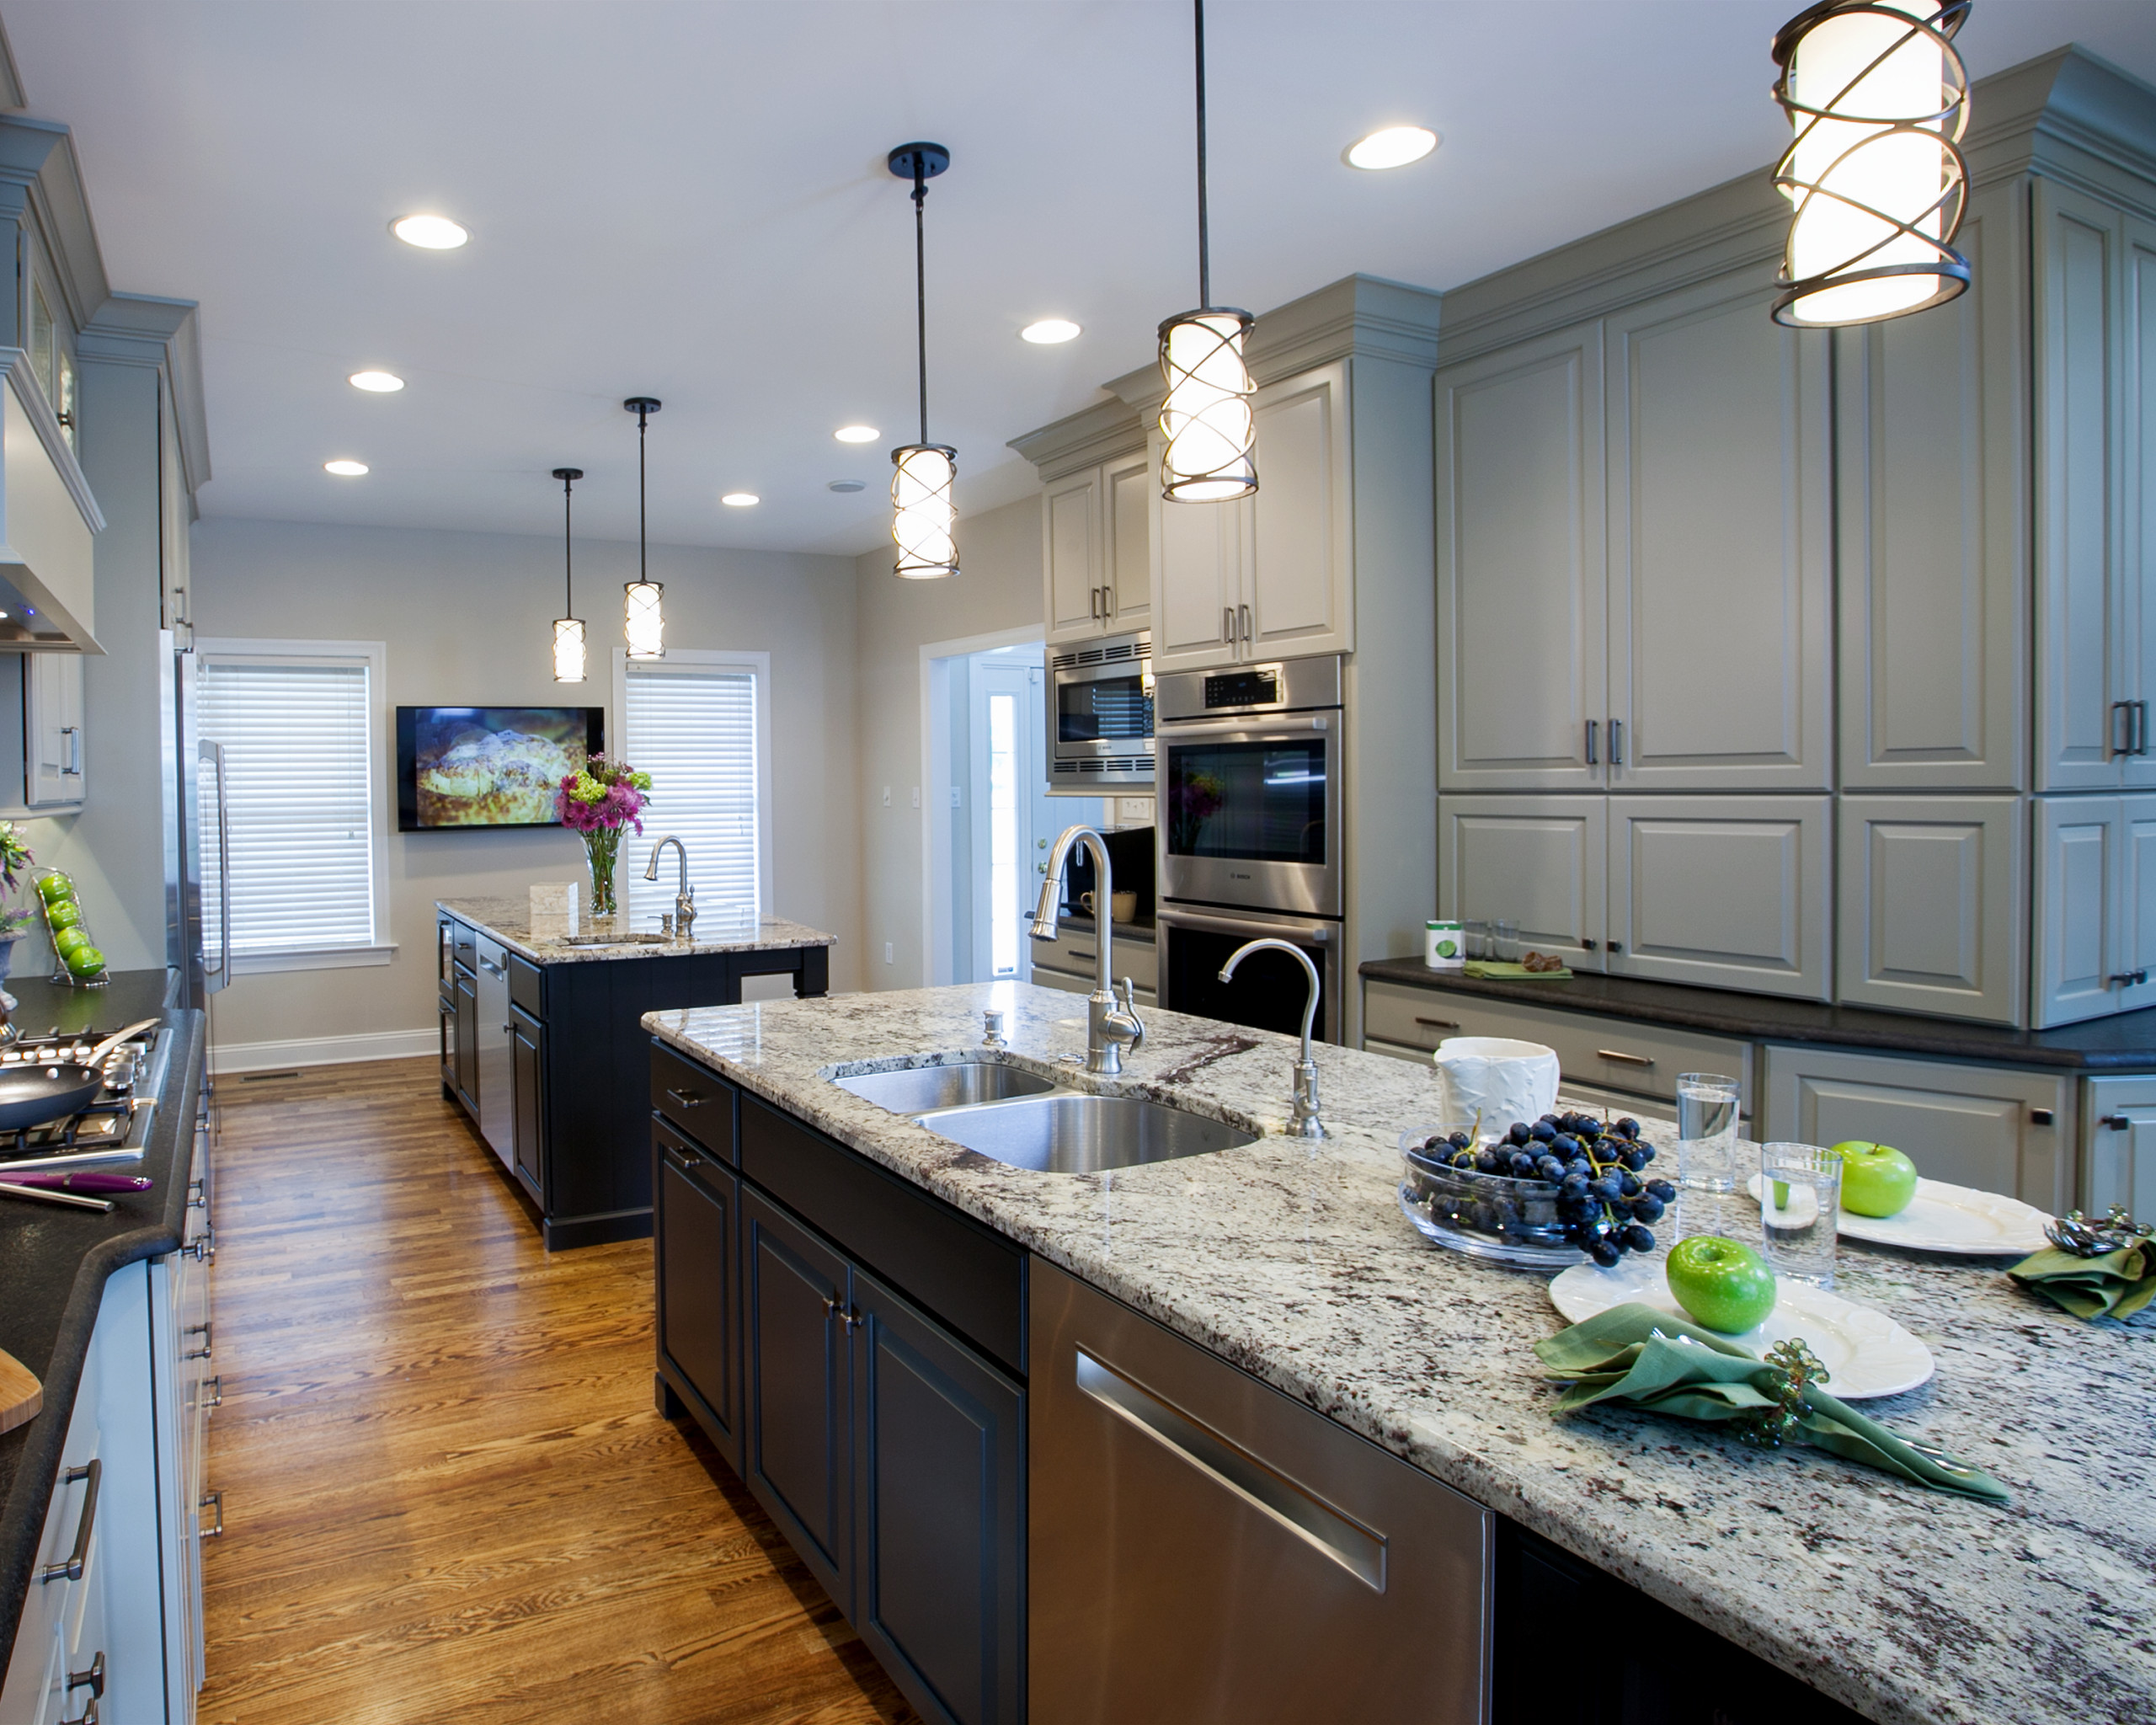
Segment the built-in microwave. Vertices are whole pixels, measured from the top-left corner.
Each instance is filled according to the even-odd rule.
[[[1154,713],[1155,694],[1150,633],[1142,633],[1049,649],[1046,687],[1049,794],[1098,795],[1103,788],[1151,792],[1155,781]]]

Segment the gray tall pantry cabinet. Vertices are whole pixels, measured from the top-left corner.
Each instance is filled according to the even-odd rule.
[[[1983,82],[1974,93],[1967,295],[1924,315],[1835,333],[1781,329],[1766,312],[1788,210],[1762,171],[1446,295],[1435,390],[1440,914],[1518,919],[1528,940],[1581,969],[2037,1028],[2156,1004],[2156,606],[2145,591],[2156,570],[2156,94],[2091,55],[2070,47]]]

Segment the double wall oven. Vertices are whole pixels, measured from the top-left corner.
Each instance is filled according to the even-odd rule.
[[[1326,656],[1162,676],[1156,683],[1159,858],[1157,920],[1162,1005],[1173,1010],[1284,1032],[1299,1030],[1307,981],[1299,964],[1277,951],[1254,955],[1225,985],[1217,977],[1227,958],[1245,941],[1273,936],[1303,948],[1315,963],[1322,985],[1320,1023],[1325,1039],[1338,1041],[1344,896],[1342,841],[1342,676],[1340,658]]]

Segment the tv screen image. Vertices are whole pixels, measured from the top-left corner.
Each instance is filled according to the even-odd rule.
[[[603,708],[593,708],[398,707],[397,713],[399,830],[557,825],[555,795],[563,777],[579,769],[603,748]]]

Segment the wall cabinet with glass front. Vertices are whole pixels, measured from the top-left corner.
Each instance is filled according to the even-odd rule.
[[[1043,527],[1045,612],[1050,644],[1078,642],[1099,635],[1145,628],[1151,621],[1152,561],[1149,524],[1152,468],[1145,453],[1134,452],[1052,482],[1043,494]]]

